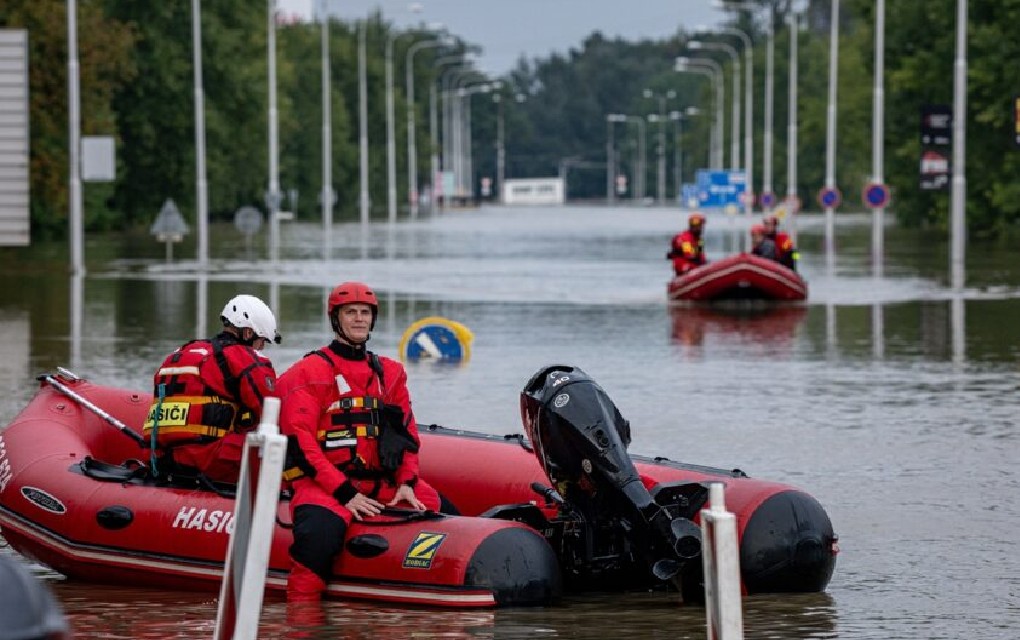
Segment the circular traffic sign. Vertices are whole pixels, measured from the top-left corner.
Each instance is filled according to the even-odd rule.
[[[746,205],[753,205],[755,200],[755,193],[746,191],[741,193],[739,199],[741,204]]]
[[[841,202],[841,194],[838,188],[834,187],[823,187],[818,194],[818,203],[824,208],[837,208]]]
[[[889,190],[887,186],[881,183],[871,183],[866,185],[862,192],[862,198],[867,205],[872,208],[884,208],[888,204],[890,197]]]
[[[775,205],[776,201],[775,194],[769,191],[770,192],[764,192],[761,196],[761,206],[765,208],[771,208]]]
[[[470,358],[470,346],[473,340],[473,333],[461,323],[442,317],[430,316],[417,321],[408,327],[400,341],[399,352],[402,360],[406,362],[414,362],[422,360],[431,360],[448,363],[464,363]]]
[[[258,232],[262,223],[262,213],[257,209],[250,206],[244,206],[235,211],[234,221],[235,227],[244,235],[252,235]]]

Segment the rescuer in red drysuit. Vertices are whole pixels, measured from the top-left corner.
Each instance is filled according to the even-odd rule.
[[[271,362],[261,352],[269,341],[280,343],[275,316],[266,304],[255,296],[241,294],[229,300],[220,315],[224,330],[213,338],[191,341],[181,346],[167,357],[154,375],[154,400],[143,429],[153,451],[154,474],[202,477],[215,482],[237,483],[246,434],[258,425],[264,398],[275,394],[276,374]]]
[[[376,293],[360,282],[344,282],[329,294],[327,309],[335,337],[331,344],[306,355],[280,376],[278,387],[282,403],[280,420],[281,432],[288,437],[288,456],[294,466],[285,475],[293,478],[291,506],[294,542],[290,548],[292,563],[287,592],[288,602],[319,601],[332,572],[334,557],[341,551],[347,529],[353,519],[359,520],[380,514],[384,507],[401,505],[417,510],[440,510],[439,494],[418,476],[418,430],[411,408],[404,367],[399,362],[370,353],[365,347],[379,311]]]
[[[763,217],[763,224],[765,228],[765,236],[773,241],[775,245],[777,254],[776,261],[792,270],[796,270],[796,266],[799,255],[790,236],[784,232],[778,231],[779,220],[777,216],[771,215]]]
[[[705,216],[699,213],[691,213],[688,219],[688,228],[672,238],[671,249],[665,256],[672,260],[675,275],[682,275],[690,270],[706,263],[702,233],[705,222]]]

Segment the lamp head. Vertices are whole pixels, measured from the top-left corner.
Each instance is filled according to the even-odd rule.
[[[703,48],[703,43],[698,40],[691,40],[687,42],[687,48],[694,50],[698,50]]]

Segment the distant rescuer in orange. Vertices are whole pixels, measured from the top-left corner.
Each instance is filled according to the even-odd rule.
[[[778,231],[779,219],[773,215],[768,215],[763,218],[763,225],[765,228],[765,234],[767,238],[772,240],[775,245],[776,255],[776,260],[781,264],[792,270],[796,271],[796,265],[799,255],[789,235],[784,232]]]
[[[289,602],[314,602],[319,600],[331,576],[335,556],[341,552],[350,521],[376,516],[389,506],[402,506],[417,510],[440,510],[440,499],[436,490],[418,477],[419,435],[410,402],[405,368],[399,362],[368,352],[366,345],[378,315],[377,295],[362,282],[344,282],[333,289],[328,298],[327,311],[335,337],[331,343],[307,354],[279,377],[278,390],[281,400],[280,431],[288,437],[288,457],[294,466],[286,474],[293,478],[291,508],[293,523],[292,565],[286,594]]]
[[[201,476],[214,482],[237,483],[246,434],[258,425],[265,397],[275,395],[276,373],[269,359],[261,353],[269,342],[280,343],[275,316],[262,299],[242,293],[229,300],[221,313],[222,331],[213,338],[190,341],[168,355],[154,376],[154,401],[142,431],[162,458],[154,458],[156,471],[185,476]]]
[[[704,252],[704,242],[702,234],[705,223],[705,216],[700,213],[692,213],[688,218],[688,228],[673,237],[670,251],[666,255],[667,259],[672,259],[675,275],[681,275],[699,266],[707,263]]]

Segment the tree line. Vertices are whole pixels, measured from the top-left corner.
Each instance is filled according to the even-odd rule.
[[[664,95],[666,112],[699,106],[702,116],[664,123],[670,192],[675,195],[675,144],[679,141],[685,182],[693,181],[695,169],[707,165],[712,94],[703,78],[674,71],[674,62],[695,35],[684,26],[668,38],[633,42],[594,33],[576,46],[544,58],[523,59],[500,80],[500,110],[489,92],[472,96],[473,185],[496,175],[497,113],[503,113],[507,178],[568,175],[568,198],[597,200],[606,196],[607,114],[658,115]],[[184,0],[154,3],[83,0],[78,3],[82,135],[114,135],[117,149],[117,179],[112,183],[88,183],[84,190],[87,229],[103,230],[149,225],[166,198],[174,198],[190,222],[195,212],[195,149],[191,3]],[[211,219],[227,221],[244,204],[264,208],[268,166],[267,6],[242,0],[203,2],[201,17],[209,209]],[[947,226],[950,194],[919,189],[920,109],[927,104],[952,104],[956,0],[888,4],[885,25],[885,176],[894,196],[890,209],[903,224]],[[1015,79],[1020,42],[1010,32],[1020,18],[1020,5],[992,0],[972,0],[968,35],[967,222],[973,234],[1002,235],[1020,219],[1020,158],[1015,140]],[[798,195],[810,210],[824,181],[830,1],[758,0],[760,11],[731,11],[727,24],[748,34],[754,44],[755,190],[760,186],[767,34],[770,13],[774,35],[773,190],[785,195],[789,14],[800,7],[798,106]],[[29,30],[31,134],[31,211],[34,238],[56,238],[67,234],[67,4],[57,0],[8,0],[0,13],[0,26]],[[293,207],[299,219],[321,218],[321,26],[289,22],[276,28],[280,187],[300,195]],[[843,0],[840,21],[836,170],[845,210],[863,208],[859,190],[870,180],[874,7],[872,0]],[[394,37],[398,203],[407,203],[405,56],[409,45],[437,35],[423,30],[398,31],[378,13],[366,18],[369,185],[374,215],[384,215],[387,194],[384,45]],[[329,28],[333,173],[337,219],[357,217],[359,187],[357,50],[358,24],[333,20]],[[436,61],[469,47],[455,37],[449,45],[421,49],[414,57],[417,164],[421,186],[429,182],[429,86],[437,76]],[[645,194],[655,194],[659,122],[646,123]],[[636,140],[632,130],[620,127],[615,134],[623,170],[634,184]],[[726,70],[726,157],[729,149],[731,87],[729,58],[717,57]]]

